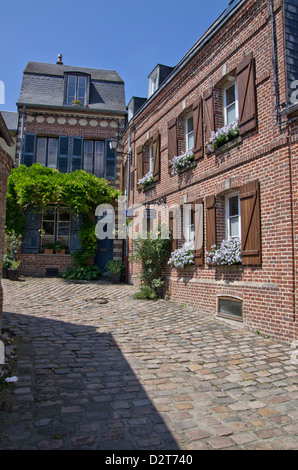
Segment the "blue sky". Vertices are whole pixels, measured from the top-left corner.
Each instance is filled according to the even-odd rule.
[[[0,41],[1,45],[0,80],[5,84],[5,104],[0,104],[0,110],[16,111],[23,71],[28,61],[56,63],[58,53],[62,53],[64,64],[116,70],[125,82],[126,103],[134,96],[146,97],[149,74],[158,63],[174,67],[228,5],[229,0],[190,1],[186,2],[173,0],[152,0],[145,2],[141,0],[81,0],[16,0],[12,2],[5,0],[1,6],[1,18]]]

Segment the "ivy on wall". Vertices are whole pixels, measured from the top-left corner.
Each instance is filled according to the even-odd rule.
[[[110,203],[117,198],[120,192],[111,187],[107,180],[95,176],[82,170],[78,170],[71,173],[61,173],[57,170],[36,163],[29,167],[21,165],[13,169],[8,179],[8,185],[6,215],[6,232],[13,232],[19,236],[24,235],[24,210],[30,206],[41,212],[49,205],[58,207],[62,205],[70,207],[72,211],[83,214],[83,222],[79,234],[81,238],[82,251],[76,254],[75,259],[78,265],[85,265],[89,257],[96,252],[96,243],[94,214],[97,206],[104,203]]]

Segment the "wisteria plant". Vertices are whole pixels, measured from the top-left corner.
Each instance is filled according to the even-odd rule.
[[[211,246],[211,251],[207,252],[207,264],[212,266],[242,264],[241,251],[241,242],[240,238],[236,237],[235,238],[231,238],[227,240],[223,240],[219,248],[215,245]]]
[[[186,266],[194,264],[194,250],[193,243],[191,242],[187,242],[180,248],[171,253],[171,256],[168,262],[168,264],[170,264],[176,268],[185,268]]]
[[[179,156],[176,156],[172,159],[170,163],[172,164],[172,170],[171,174],[174,175],[179,173],[179,170],[189,167],[194,158],[193,150],[189,150]]]
[[[153,182],[153,172],[151,171],[150,170],[147,174],[138,181],[138,185],[140,185],[144,188]]]
[[[239,135],[238,119],[234,121],[234,122],[219,129],[218,128],[216,132],[212,131],[211,136],[209,140],[210,143],[206,145],[211,151],[215,150],[221,146],[222,145],[232,140]]]

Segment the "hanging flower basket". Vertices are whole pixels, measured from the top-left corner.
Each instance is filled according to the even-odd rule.
[[[171,253],[171,256],[168,262],[168,263],[178,269],[184,268],[190,265],[194,265],[194,250],[193,243],[191,242],[187,242],[180,248]]]
[[[209,140],[210,143],[206,146],[212,151],[218,149],[219,147],[236,138],[239,134],[238,120],[236,120],[236,121],[217,130],[216,132],[212,131],[211,136]]]
[[[152,183],[153,183],[153,172],[151,171],[149,171],[145,176],[138,181],[138,185],[142,186],[143,190],[144,189]]]
[[[171,174],[173,175],[178,174],[181,170],[186,169],[188,168],[194,159],[194,155],[192,150],[188,150],[186,153],[179,155],[181,156],[176,156],[172,159],[170,163],[172,164],[172,170]]]
[[[240,238],[236,237],[235,238],[231,238],[227,240],[223,240],[219,248],[213,244],[211,251],[207,252],[207,262],[210,266],[231,265],[237,265],[242,264],[241,249],[241,242]]]

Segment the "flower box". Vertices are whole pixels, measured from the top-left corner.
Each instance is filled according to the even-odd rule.
[[[172,164],[172,168],[171,175],[179,174],[180,173],[189,169],[194,159],[194,155],[191,149],[185,153],[180,155],[181,156],[176,156],[169,162]]]
[[[224,145],[231,141],[232,141],[239,136],[239,133],[238,120],[237,120],[232,123],[221,128],[217,129],[217,131],[216,132],[212,131],[211,136],[209,140],[209,144],[207,144],[208,149],[211,151],[215,151]]]
[[[153,182],[153,172],[151,171],[150,170],[147,174],[138,181],[138,186],[141,186],[143,190],[146,190],[150,184],[151,185]]]
[[[242,261],[241,254],[241,242],[240,238],[236,237],[235,238],[231,238],[227,240],[223,240],[219,248],[215,245],[212,246],[211,251],[207,252],[207,264],[210,266],[222,266],[241,265]]]
[[[186,242],[182,247],[178,249],[171,253],[171,256],[168,262],[171,265],[178,269],[183,269],[188,266],[190,265],[194,265],[194,250],[193,243],[191,242]]]

